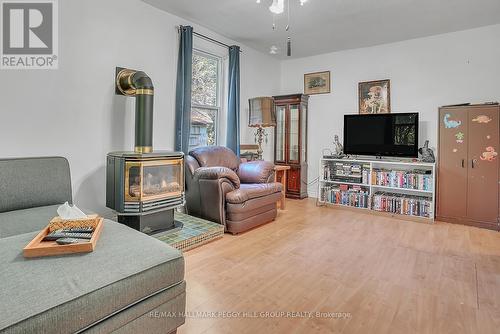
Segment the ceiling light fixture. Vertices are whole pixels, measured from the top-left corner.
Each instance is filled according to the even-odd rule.
[[[269,8],[269,9],[273,14],[277,14],[278,15],[284,12],[284,0],[274,0]]]
[[[283,13],[284,11],[284,6],[285,0],[272,0],[272,4],[269,6],[269,10],[274,14],[278,15]],[[300,5],[303,6],[309,0],[298,0],[300,1]],[[257,3],[261,3],[261,0],[256,0]]]
[[[273,13],[273,17],[272,30],[274,31],[276,30],[275,15],[283,14],[285,7],[285,0],[272,0],[272,4],[269,6],[269,10]],[[284,31],[288,32],[288,36],[285,44],[286,52],[287,56],[290,57],[292,53],[292,43],[290,33],[290,0],[287,0],[287,24]],[[278,48],[273,44],[270,48],[270,54],[278,54]],[[299,0],[301,7],[309,0]],[[262,0],[256,0],[258,4]]]

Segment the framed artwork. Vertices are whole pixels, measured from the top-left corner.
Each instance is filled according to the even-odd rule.
[[[376,81],[360,82],[358,86],[359,114],[369,114],[390,113],[391,110],[390,105],[390,80],[380,80]]]
[[[310,95],[319,94],[330,93],[331,89],[330,90],[331,85],[330,80],[330,71],[320,72],[310,73],[304,74],[304,94]]]

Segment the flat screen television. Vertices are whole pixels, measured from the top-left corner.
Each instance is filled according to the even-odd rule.
[[[344,153],[355,155],[392,156],[399,157],[418,157],[418,125],[419,120],[418,113],[395,113],[391,114],[346,115],[344,115]]]

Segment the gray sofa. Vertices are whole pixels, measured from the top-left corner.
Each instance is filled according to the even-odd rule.
[[[66,159],[58,157],[44,158],[0,159],[0,333],[73,333],[77,332],[92,333],[175,333],[177,328],[184,323],[185,299],[184,260],[180,252],[155,239],[116,222],[105,220],[103,230],[94,252],[68,255],[26,259],[22,254],[23,247],[55,216],[57,207],[63,202],[72,200],[69,165]]]

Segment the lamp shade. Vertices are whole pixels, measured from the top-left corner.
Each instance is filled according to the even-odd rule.
[[[249,127],[272,127],[276,126],[276,119],[274,107],[274,101],[272,97],[258,97],[249,99]]]

